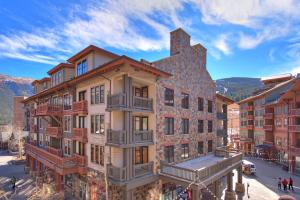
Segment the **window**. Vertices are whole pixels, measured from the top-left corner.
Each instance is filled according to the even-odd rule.
[[[203,146],[203,141],[199,141],[201,142],[198,142],[198,154],[203,154],[203,150],[204,144]]]
[[[72,145],[71,140],[66,140],[65,138],[64,143],[64,155],[66,155],[70,156],[71,154],[71,143]]]
[[[104,166],[104,146],[97,145],[91,144],[91,162],[99,165]]]
[[[181,158],[184,159],[189,158],[189,144],[182,144],[181,147]]]
[[[182,134],[188,134],[189,132],[189,119],[182,119],[181,130],[182,128]]]
[[[98,86],[91,88],[91,104],[95,104],[104,103],[104,85],[100,85],[102,86]]]
[[[198,120],[198,133],[203,133],[204,131],[204,121],[202,120]]]
[[[174,133],[174,118],[170,118],[166,117],[165,120],[165,134],[168,135],[173,135]]]
[[[71,122],[71,116],[64,116],[64,132],[71,132],[72,123]]]
[[[280,115],[281,113],[281,106],[277,106],[276,109],[276,115]]]
[[[213,112],[213,102],[210,100],[207,101],[208,105],[208,112],[211,113]]]
[[[148,130],[148,117],[144,116],[135,116],[134,119],[134,130],[139,131]]]
[[[187,109],[189,108],[189,94],[183,93],[181,94],[182,98],[182,108]]]
[[[170,106],[174,106],[174,90],[167,88],[165,88],[165,105]]]
[[[81,101],[85,100],[85,97],[86,91],[80,91],[78,95],[79,97],[79,99],[77,100]]]
[[[174,146],[166,146],[164,149],[165,161],[167,161],[169,163],[174,162]]]
[[[288,123],[288,119],[286,118],[284,118],[284,127],[287,127]]]
[[[85,144],[81,142],[74,140],[73,141],[73,153],[77,153],[76,154],[84,156],[85,154]]]
[[[264,126],[264,120],[260,120],[259,122],[261,123],[259,124],[261,128],[262,127]]]
[[[94,134],[104,134],[105,129],[104,124],[104,115],[91,115],[91,133]]]
[[[281,127],[281,119],[277,118],[276,121],[276,125],[277,127]]]
[[[83,116],[79,116],[78,119],[78,128],[85,128],[85,118],[87,117]]]
[[[139,147],[135,147],[135,164],[141,164],[148,163],[148,147],[146,146],[141,146]]]
[[[212,140],[208,140],[208,152],[212,152],[213,146],[213,141]]]
[[[213,124],[212,120],[208,120],[208,133],[211,133],[213,130]]]
[[[63,104],[64,110],[70,110],[71,109],[72,101],[72,96],[68,95],[70,94],[65,94],[63,98]]]
[[[203,98],[200,98],[199,96],[198,101],[198,111],[203,111],[204,109],[204,102]]]
[[[145,87],[137,88],[139,87],[134,87],[134,94],[137,98],[138,97],[148,98],[148,88],[146,85]]]
[[[77,64],[77,76],[81,75],[87,72],[87,60],[85,59],[83,60]]]

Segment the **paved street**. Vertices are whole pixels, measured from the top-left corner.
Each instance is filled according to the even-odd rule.
[[[4,190],[6,194],[6,195],[9,199],[18,200],[23,200],[29,197],[34,191],[35,186],[34,188],[35,183],[33,183],[32,179],[29,178],[29,176],[24,174],[24,165],[11,165],[9,162],[14,159],[14,157],[10,155],[9,155],[5,152],[0,152],[0,190]],[[17,186],[16,193],[13,193],[11,187],[10,181],[13,176],[17,177],[17,181],[16,186]]]
[[[248,199],[261,200],[275,200],[279,198],[279,196],[286,194],[290,195],[296,198],[296,199],[300,199],[300,177],[296,176],[292,176],[294,183],[294,191],[289,191],[285,192],[277,189],[277,181],[278,177],[285,178],[289,178],[291,175],[286,171],[282,170],[280,166],[271,162],[264,161],[256,159],[246,159],[256,164],[257,171],[256,175],[248,176],[244,175],[243,180],[245,184],[247,191],[247,184],[249,184],[248,196],[246,191],[243,196],[238,196],[238,199],[242,199],[244,200]],[[235,171],[234,182],[236,184],[237,175]]]

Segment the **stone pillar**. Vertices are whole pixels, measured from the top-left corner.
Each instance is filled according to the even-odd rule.
[[[243,193],[245,192],[245,187],[242,181],[242,166],[239,166],[237,169],[238,182],[236,184],[236,192]]]
[[[201,200],[201,193],[199,188],[195,189],[193,189],[192,192],[192,200]]]
[[[231,172],[230,171],[227,175],[227,190],[225,192],[225,200],[236,200],[236,195],[234,191],[233,190],[233,179],[232,181],[233,177],[233,173]]]
[[[56,192],[60,192],[61,190],[62,183],[61,182],[62,176],[60,174],[56,173],[55,176],[55,180]]]
[[[125,200],[134,200],[134,193],[133,195],[134,191],[135,190],[126,190],[126,188],[124,193],[125,195]]]
[[[221,199],[220,184],[220,180],[216,180],[213,184],[214,190],[215,191],[213,191],[216,197],[216,199]]]

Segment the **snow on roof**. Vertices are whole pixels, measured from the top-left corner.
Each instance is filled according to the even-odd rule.
[[[292,74],[288,73],[287,74],[273,75],[275,76],[263,77],[262,76],[261,81],[264,81],[276,79],[289,78],[293,77],[292,76]]]

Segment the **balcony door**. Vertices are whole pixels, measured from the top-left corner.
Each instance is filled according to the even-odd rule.
[[[137,131],[147,131],[148,129],[148,117],[146,116],[135,116],[134,119],[134,130]]]
[[[144,86],[146,87],[134,87],[134,95],[138,97],[148,98],[148,86]]]
[[[78,101],[84,101],[86,98],[86,91],[81,91],[80,93],[79,91],[79,96]]]
[[[138,146],[140,147],[135,147],[135,162],[136,166],[138,164],[144,164],[149,162],[148,159],[148,146]]]

